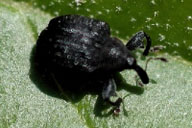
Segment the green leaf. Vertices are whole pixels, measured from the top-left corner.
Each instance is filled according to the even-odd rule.
[[[74,2],[61,0],[48,0],[44,1],[40,0],[0,0],[0,127],[4,128],[11,127],[46,127],[50,128],[55,127],[69,127],[73,128],[80,127],[88,127],[92,128],[97,127],[155,127],[192,127],[192,113],[191,109],[192,101],[192,77],[192,65],[190,61],[192,56],[191,46],[191,29],[192,25],[190,0],[181,1],[171,0],[165,2],[161,0],[143,1],[136,0],[132,1],[126,0],[100,0],[82,1],[80,5]],[[155,44],[167,46],[162,52],[153,56],[162,56],[167,58],[169,62],[165,63],[157,60],[150,61],[147,70],[151,81],[148,85],[141,87],[135,85],[135,72],[126,70],[116,75],[116,80],[118,87],[118,97],[124,97],[124,100],[119,117],[113,116],[112,107],[104,103],[100,97],[94,92],[89,93],[83,92],[75,94],[66,91],[62,92],[59,89],[51,88],[47,85],[54,84],[45,79],[34,69],[33,52],[36,41],[39,34],[47,25],[52,16],[72,13],[90,16],[106,21],[110,24],[112,30],[112,34],[126,40],[133,34],[139,30],[144,29],[152,37],[154,46]],[[145,59],[140,58],[138,61],[140,65],[145,66]]]

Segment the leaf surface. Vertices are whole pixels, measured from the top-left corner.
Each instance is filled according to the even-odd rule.
[[[189,6],[189,0],[183,2],[174,0],[167,1],[157,0],[150,1],[146,0],[139,2],[139,0],[132,1],[126,0],[118,0],[105,1],[99,0],[95,1],[83,1],[78,4],[74,2],[64,1],[59,1],[22,0],[6,1],[0,0],[0,109],[0,127],[4,128],[9,127],[18,127],[23,128],[34,127],[46,127],[50,128],[55,127],[69,127],[73,128],[86,127],[92,128],[99,127],[107,128],[112,127],[143,127],[191,127],[192,113],[191,109],[192,101],[192,81],[191,46],[191,29],[192,21],[190,17],[191,8]],[[162,45],[167,47],[162,52],[153,56],[162,56],[167,58],[169,62],[165,63],[160,61],[151,61],[148,66],[148,72],[151,83],[143,87],[136,86],[134,78],[135,72],[126,70],[116,75],[116,80],[118,87],[118,97],[125,97],[120,114],[118,117],[112,115],[112,107],[104,103],[96,93],[83,93],[74,94],[67,92],[63,93],[57,90],[47,87],[47,82],[42,80],[33,68],[33,60],[32,62],[33,51],[38,35],[47,25],[49,21],[54,15],[69,14],[73,13],[91,16],[106,21],[110,24],[112,30],[112,34],[126,40],[133,34],[143,28],[152,37],[154,44]],[[138,61],[140,65],[145,66],[145,62],[142,58],[138,57]]]

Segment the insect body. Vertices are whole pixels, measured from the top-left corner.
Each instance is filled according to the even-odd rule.
[[[36,47],[37,58],[42,65],[47,68],[49,72],[62,78],[67,80],[69,84],[63,84],[63,86],[71,86],[72,83],[75,83],[77,87],[87,83],[91,83],[98,84],[98,87],[102,87],[102,91],[101,94],[103,99],[111,104],[111,105],[119,107],[121,102],[121,98],[117,99],[117,101],[113,102],[109,99],[116,94],[116,85],[114,79],[114,74],[121,71],[125,69],[131,69],[135,70],[144,84],[148,84],[149,80],[147,73],[138,65],[135,58],[131,55],[131,51],[139,47],[144,47],[143,43],[143,39],[146,38],[147,40],[147,44],[143,55],[147,55],[149,51],[151,44],[150,38],[147,34],[142,31],[139,32],[129,40],[125,46],[119,39],[110,36],[110,29],[108,24],[102,21],[81,16],[77,15],[66,15],[64,16],[57,17],[51,20],[47,28],[42,31],[38,39]],[[88,86],[92,86],[91,84]]]

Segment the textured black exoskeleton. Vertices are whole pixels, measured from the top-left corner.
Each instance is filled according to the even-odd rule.
[[[67,15],[63,16],[57,17],[51,20],[47,28],[42,31],[38,39],[36,47],[36,52],[39,63],[45,67],[47,71],[56,76],[64,80],[66,84],[61,85],[66,86],[74,88],[88,84],[91,88],[92,84],[97,84],[98,87],[102,87],[102,91],[101,94],[103,99],[112,105],[119,108],[120,104],[122,101],[121,97],[114,102],[110,100],[110,97],[116,95],[116,86],[114,78],[114,74],[121,71],[125,69],[131,69],[135,70],[144,84],[148,84],[149,80],[147,73],[138,65],[135,58],[131,55],[131,51],[137,48],[144,48],[143,39],[146,38],[147,42],[143,55],[147,55],[149,51],[151,45],[151,41],[149,36],[145,32],[141,31],[131,38],[125,46],[119,39],[110,36],[110,29],[108,24],[102,21],[81,16],[77,15]]]

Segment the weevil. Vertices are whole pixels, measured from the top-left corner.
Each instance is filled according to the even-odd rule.
[[[83,16],[77,15],[64,15],[52,19],[49,23],[47,27],[41,32],[37,41],[36,48],[36,52],[39,62],[48,71],[55,76],[59,76],[59,78],[63,79],[65,84],[62,84],[63,87],[67,86],[69,87],[76,88],[85,84],[88,84],[91,88],[93,84],[98,84],[95,86],[101,87],[101,95],[103,100],[116,107],[116,112],[119,112],[119,108],[123,98],[118,98],[115,102],[110,99],[111,96],[116,96],[116,83],[114,79],[114,75],[118,72],[120,72],[126,69],[131,70],[135,70],[144,85],[149,83],[149,78],[145,70],[140,67],[137,63],[136,58],[132,55],[132,51],[133,51],[137,48],[145,48],[143,54],[144,56],[148,55],[151,45],[151,40],[149,36],[143,31],[138,32],[124,45],[122,41],[115,37],[112,37],[110,33],[110,27],[106,22],[91,18]],[[144,39],[146,39],[146,45],[144,45]]]

